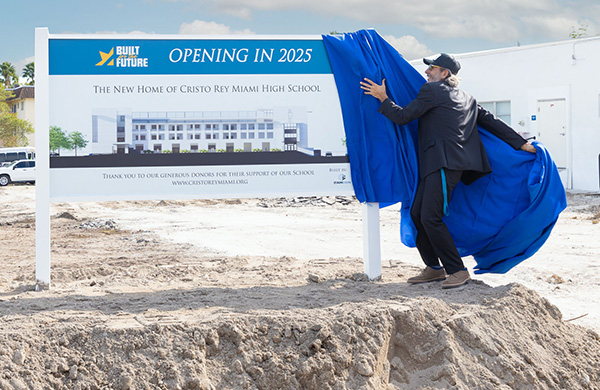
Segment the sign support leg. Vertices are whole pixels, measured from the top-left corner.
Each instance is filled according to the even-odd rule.
[[[377,280],[381,278],[382,271],[381,262],[380,237],[379,203],[362,203],[363,235],[364,267],[364,273],[368,276],[370,280]]]
[[[36,85],[35,114],[36,132],[35,136],[36,146],[36,287],[36,291],[50,288],[50,190],[49,167],[49,83],[48,50],[49,32],[47,28],[35,28],[35,65]]]

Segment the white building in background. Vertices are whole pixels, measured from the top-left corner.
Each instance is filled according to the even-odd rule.
[[[508,123],[525,138],[534,137],[546,146],[559,168],[564,185],[568,189],[596,192],[600,190],[600,71],[600,36],[550,43],[455,55],[462,65],[459,75],[462,79],[460,87],[475,97],[480,103]],[[424,72],[426,67],[420,59],[410,62],[417,70]]]
[[[306,107],[275,107],[271,109],[259,109],[251,111],[227,111],[145,112],[122,109],[95,109],[92,115],[92,129],[91,140],[86,149],[86,153],[97,154],[124,153],[134,152],[145,153],[161,153],[167,151],[174,153],[188,152],[193,153],[203,152],[268,151],[298,151],[311,155],[318,155],[321,151],[309,145],[308,112]]]
[[[7,90],[14,96],[6,101],[9,106],[11,112],[15,114],[17,118],[29,121],[35,129],[35,86],[26,85],[10,89]],[[28,146],[35,146],[35,133],[27,134]],[[2,146],[2,141],[0,141],[0,146]]]

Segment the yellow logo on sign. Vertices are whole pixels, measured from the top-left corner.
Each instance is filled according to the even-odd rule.
[[[105,53],[101,51],[99,51],[99,53],[101,57],[101,61],[96,64],[96,66],[101,66],[103,65],[113,56],[114,52],[114,48],[111,48],[110,52],[109,53]],[[111,59],[109,63],[106,65],[110,66],[114,66],[114,59]]]

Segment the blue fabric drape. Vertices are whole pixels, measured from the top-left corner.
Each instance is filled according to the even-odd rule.
[[[400,127],[377,112],[380,104],[378,100],[363,93],[359,82],[366,77],[379,83],[385,77],[388,96],[402,107],[414,99],[425,80],[401,55],[373,30],[362,30],[354,33],[323,37],[340,97],[353,185],[358,200],[362,202],[378,202],[383,206],[401,202],[400,236],[403,243],[411,247],[415,246],[416,231],[409,212],[419,179],[417,156],[417,120]],[[566,195],[556,167],[548,152],[541,144],[534,142],[537,154],[517,151],[480,127],[479,129],[493,172],[469,186],[459,183],[452,194],[448,215],[444,219],[462,256],[472,255],[476,261],[475,273],[504,273],[536,252],[547,239],[560,213],[566,206]]]

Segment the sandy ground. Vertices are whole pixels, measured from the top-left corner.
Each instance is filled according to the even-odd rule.
[[[504,275],[476,275],[470,285],[444,292],[438,283],[408,286],[404,280],[422,266],[416,250],[404,247],[398,240],[398,207],[381,209],[383,280],[371,283],[363,275],[361,205],[349,198],[325,198],[57,203],[52,205],[52,289],[35,293],[35,188],[26,184],[0,188],[0,234],[3,244],[3,266],[0,270],[0,389],[93,388],[147,389],[396,389],[449,388],[472,389],[599,389],[600,378],[600,196],[596,194],[569,194],[569,208],[562,214],[547,244],[534,256]],[[469,269],[475,265],[473,259],[466,259]]]

